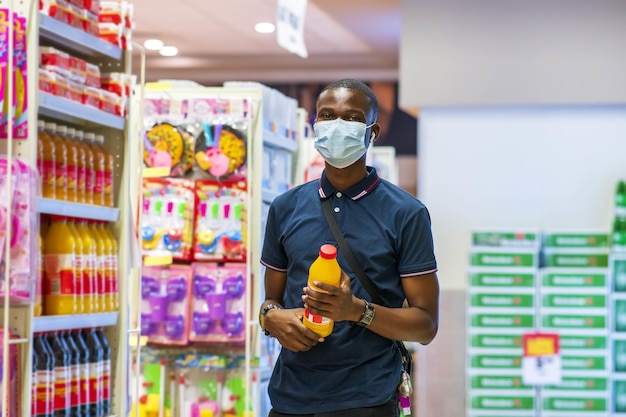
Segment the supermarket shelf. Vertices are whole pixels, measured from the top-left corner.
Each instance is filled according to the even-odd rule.
[[[107,221],[113,222],[118,220],[119,216],[119,209],[115,208],[111,208],[56,200],[44,198],[38,198],[37,207],[39,213],[52,214],[88,219]]]
[[[121,48],[97,37],[58,21],[46,15],[39,13],[40,24],[39,28],[40,38],[48,42],[59,46],[69,52],[75,52],[88,57],[99,58],[107,58],[119,61],[122,59],[123,53]]]
[[[266,145],[287,150],[288,151],[292,152],[296,151],[298,147],[298,143],[294,140],[288,138],[277,134],[269,130],[265,129],[263,131],[263,141]]]
[[[70,329],[96,327],[113,326],[117,325],[119,313],[115,312],[103,313],[83,314],[71,315],[45,316],[35,317],[32,324],[33,332],[38,332],[64,330]]]
[[[125,125],[125,118],[111,114],[89,106],[47,93],[39,92],[39,114],[41,115],[79,125],[83,125],[88,124],[113,128],[119,130],[123,130]]]

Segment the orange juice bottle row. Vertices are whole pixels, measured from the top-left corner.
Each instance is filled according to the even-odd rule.
[[[39,172],[42,179],[42,196],[51,199],[109,207],[113,207],[114,201],[113,181],[114,175],[114,156],[104,148],[104,136],[49,122],[38,121],[38,130],[37,163]]]
[[[117,311],[119,306],[118,295],[118,243],[105,222],[82,219],[77,219],[53,215],[42,231],[43,278],[42,301],[43,315],[66,315]]]

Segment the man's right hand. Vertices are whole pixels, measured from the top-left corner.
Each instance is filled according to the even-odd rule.
[[[302,320],[304,312],[304,308],[297,308],[295,309],[274,309],[267,311],[265,318],[265,327],[279,342],[283,347],[291,351],[296,352],[307,351],[319,343],[325,340],[303,325]]]

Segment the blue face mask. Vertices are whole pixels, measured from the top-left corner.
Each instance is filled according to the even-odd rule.
[[[328,121],[320,121],[314,124],[315,138],[314,147],[321,155],[327,163],[336,168],[341,169],[345,168],[353,164],[361,158],[365,153],[367,149],[365,145],[365,131],[374,124],[368,126],[363,122],[346,121],[339,118]]]

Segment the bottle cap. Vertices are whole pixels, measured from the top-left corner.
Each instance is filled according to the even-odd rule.
[[[336,258],[337,250],[338,249],[334,246],[329,244],[325,244],[321,246],[319,254],[322,258],[327,259],[332,259]]]

